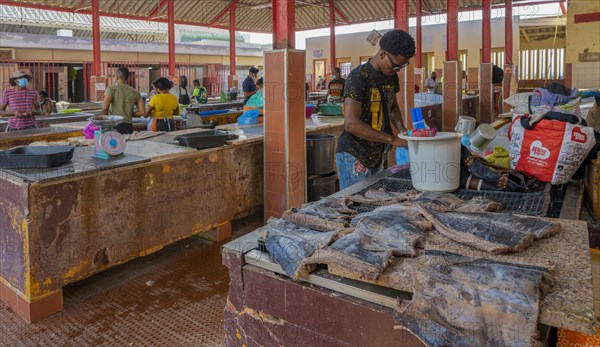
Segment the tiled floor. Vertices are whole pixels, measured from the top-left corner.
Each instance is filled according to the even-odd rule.
[[[4,304],[0,302],[0,346],[57,346],[68,345],[139,346],[220,346],[223,342],[223,315],[229,280],[227,270],[221,263],[220,245],[197,236],[193,236],[170,246],[156,253],[109,270],[64,288],[64,310],[36,324],[27,325]],[[262,213],[233,223],[234,239],[262,225]]]

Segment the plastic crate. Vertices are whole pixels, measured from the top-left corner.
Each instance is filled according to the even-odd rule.
[[[323,115],[343,115],[343,104],[341,103],[335,103],[331,104],[325,103],[321,103],[323,104],[319,104],[319,113]]]
[[[549,209],[551,200],[550,194],[546,191],[522,193],[518,192],[492,191],[457,190],[453,194],[464,200],[470,200],[476,197],[483,197],[503,205],[502,213],[515,213],[536,216],[547,216]],[[386,191],[401,192],[405,192],[413,188],[411,181],[407,180],[392,178],[385,178],[376,182],[358,194],[364,194],[367,190],[384,188]],[[365,205],[362,204],[351,207],[360,213],[369,212],[379,206]]]

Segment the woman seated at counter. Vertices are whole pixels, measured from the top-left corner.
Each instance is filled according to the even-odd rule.
[[[6,131],[17,131],[37,128],[36,123],[35,114],[39,114],[38,92],[27,88],[32,78],[29,74],[23,71],[17,71],[10,76],[9,83],[15,88],[4,91],[0,100],[0,116],[9,117],[8,124]]]
[[[179,103],[177,97],[169,92],[173,85],[166,77],[162,77],[153,82],[154,89],[158,93],[151,98],[146,109],[145,117],[151,117],[148,123],[148,130],[153,131],[175,131],[175,124],[173,118],[174,115],[179,115]]]
[[[53,105],[52,101],[49,96],[49,94],[45,91],[40,91],[39,94],[39,102],[41,109],[40,115],[49,115],[53,113]]]
[[[251,96],[247,103],[246,104],[247,107],[250,107],[263,108],[264,103],[263,88],[263,78],[259,78],[256,82],[257,90],[255,94]]]
[[[116,131],[122,134],[130,134],[134,132],[132,120],[132,116],[144,116],[144,104],[139,92],[127,84],[130,74],[128,67],[119,67],[116,73],[117,81],[117,85],[112,85],[106,88],[104,101],[101,115],[115,115],[123,117],[123,121],[116,126]],[[137,108],[134,113],[134,107]]]

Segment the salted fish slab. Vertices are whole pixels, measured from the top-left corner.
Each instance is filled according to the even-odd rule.
[[[404,261],[413,280],[413,299],[409,302],[401,301],[395,315],[396,323],[401,327],[410,331],[428,346],[531,346],[535,344],[539,303],[539,288],[546,269],[532,266],[524,266],[466,257],[444,252],[427,252],[424,256],[426,260],[408,259]]]
[[[439,233],[455,241],[495,254],[511,252],[519,252],[527,248],[536,240],[551,236],[559,232],[561,227],[560,222],[553,222],[533,217],[486,212],[438,212],[419,206],[422,213],[434,226]]]

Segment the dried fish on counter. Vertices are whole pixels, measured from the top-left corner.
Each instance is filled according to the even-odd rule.
[[[354,272],[355,277],[369,279],[375,279],[384,271],[388,264],[394,257],[407,256],[412,257],[418,255],[417,248],[424,248],[425,236],[420,228],[427,228],[420,224],[424,219],[413,207],[397,204],[390,206],[380,207],[369,213],[356,218],[355,231],[338,239],[328,247],[319,250],[307,261],[323,264],[335,264],[340,265]]]
[[[400,302],[395,317],[398,327],[409,330],[428,346],[531,346],[535,344],[535,340],[539,307],[539,294],[541,282],[546,269],[540,267],[524,266],[467,257],[450,253],[429,251],[417,260],[406,260],[405,264],[413,279],[413,299],[409,302]]]
[[[290,222],[300,227],[311,229],[319,231],[337,231],[345,228],[347,224],[339,222],[327,220],[319,217],[307,214],[299,213],[299,209],[293,208],[291,210],[287,211],[283,214],[282,219]]]
[[[412,203],[418,204],[427,207],[428,209],[440,212],[455,211],[471,212],[486,211],[498,211],[502,209],[502,205],[501,204],[482,197],[476,197],[470,200],[463,200],[453,194],[447,193],[425,193],[412,200]]]
[[[437,231],[444,236],[457,242],[494,254],[510,252],[519,252],[529,247],[536,240],[551,236],[559,232],[561,227],[560,223],[548,221],[539,218],[514,215],[510,215],[488,212],[438,212],[419,205],[420,211],[434,226]]]
[[[318,217],[322,219],[343,223],[347,223],[358,213],[349,207],[353,204],[348,197],[338,198],[330,198],[324,198],[318,201],[303,205],[297,212]]]
[[[292,279],[297,280],[314,269],[314,263],[306,262],[305,259],[311,256],[318,249],[327,246],[337,238],[337,232],[333,231],[326,232],[322,232],[300,227],[290,222],[280,219],[270,218],[266,226],[267,232],[265,242],[267,250],[274,259]]]
[[[364,204],[378,206],[386,206],[408,201],[419,197],[422,193],[415,190],[410,190],[406,192],[399,192],[387,191],[382,188],[377,189],[371,189],[364,193],[364,195],[357,194],[349,197],[350,201],[359,204]]]

